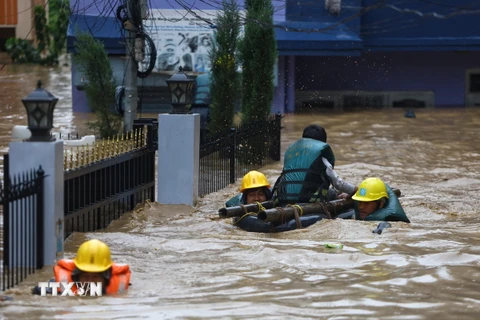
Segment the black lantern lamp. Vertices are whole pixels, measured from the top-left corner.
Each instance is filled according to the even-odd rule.
[[[170,78],[166,81],[168,85],[169,89],[171,93],[172,103],[173,108],[171,114],[187,114],[186,106],[191,104],[192,97],[195,80],[188,77],[181,69]]]
[[[31,132],[31,136],[27,141],[51,141],[56,140],[51,136],[50,132],[53,127],[53,114],[55,106],[58,100],[55,96],[41,87],[42,84],[40,79],[37,84],[37,88],[22,100],[23,103],[27,111],[28,123],[28,127]]]

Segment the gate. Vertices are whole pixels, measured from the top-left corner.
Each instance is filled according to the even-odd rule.
[[[34,273],[36,269],[41,269],[44,265],[43,241],[44,235],[43,181],[44,173],[41,167],[29,170],[11,177],[9,170],[9,157],[6,153],[3,158],[4,172],[3,183],[0,182],[0,230],[3,234],[1,238],[3,240],[1,247],[2,283],[1,287],[3,291],[17,285],[25,279],[27,275]]]
[[[90,147],[78,148],[64,154],[64,195],[65,239],[74,232],[90,232],[106,228],[113,220],[117,219],[125,213],[134,209],[137,204],[147,201],[155,201],[155,155],[157,148],[158,122],[154,119],[139,119],[134,121],[134,131],[116,138],[103,140]]]

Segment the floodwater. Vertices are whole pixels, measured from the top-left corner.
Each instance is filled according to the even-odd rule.
[[[3,66],[0,72],[0,115],[1,119],[0,124],[0,156],[8,151],[8,144],[11,140],[11,131],[14,125],[27,125],[27,115],[26,110],[21,100],[35,90],[38,80],[42,80],[42,87],[51,93],[59,99],[54,110],[54,132],[74,132],[87,130],[85,125],[88,120],[89,115],[80,113],[73,114],[71,108],[71,79],[68,66],[64,66],[53,68],[49,68],[33,65],[18,65],[8,64]]]
[[[328,139],[337,157],[336,170],[345,180],[358,184],[366,177],[377,176],[402,192],[401,202],[412,224],[397,222],[380,235],[371,233],[378,223],[349,220],[324,220],[306,229],[276,234],[247,233],[233,226],[229,219],[220,220],[216,213],[226,200],[236,193],[239,183],[200,199],[198,207],[170,206],[153,203],[122,217],[102,232],[72,235],[66,242],[66,257],[73,257],[78,246],[86,239],[97,238],[110,244],[114,261],[129,264],[132,270],[132,286],[125,295],[93,298],[77,297],[43,297],[30,295],[30,289],[40,281],[46,281],[52,277],[51,267],[46,267],[15,288],[6,292],[13,300],[0,303],[0,313],[7,319],[444,319],[477,319],[480,312],[480,225],[478,216],[480,183],[480,108],[416,110],[416,119],[404,118],[404,110],[396,110],[290,115],[283,119],[282,150],[301,135],[302,128],[311,123],[321,124],[327,129]],[[77,115],[68,115],[68,84],[60,86],[58,79],[67,79],[66,71],[51,70],[42,72],[32,67],[28,74],[0,74],[0,81],[23,78],[29,83],[23,85],[9,83],[9,92],[21,88],[23,96],[33,86],[31,73],[48,79],[52,93],[66,97],[61,108],[65,114],[56,125],[76,130]],[[280,173],[281,162],[261,168],[273,183]],[[343,251],[330,251],[323,247],[328,241],[344,244]],[[11,124],[17,121],[25,112],[14,112],[11,106],[6,113]],[[6,123],[2,123],[1,143],[6,146]],[[5,100],[2,95],[2,118]]]

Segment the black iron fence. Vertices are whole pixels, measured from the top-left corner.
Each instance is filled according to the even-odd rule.
[[[253,122],[246,125],[241,125],[231,129],[230,133],[216,136],[202,136],[200,150],[199,196],[203,196],[209,193],[217,191],[233,183],[249,171],[257,169],[271,162],[280,160],[281,115],[277,114],[264,121]]]
[[[3,242],[1,246],[2,270],[2,290],[6,290],[20,283],[30,274],[34,273],[36,269],[41,269],[44,265],[44,241],[44,221],[43,188],[44,172],[41,167],[11,176],[9,170],[9,157],[7,153],[3,157],[4,174],[3,181],[0,185],[0,216],[1,220],[0,229],[3,234],[1,238]]]
[[[121,136],[111,139],[97,141],[94,146],[78,148],[66,151],[64,163],[65,168],[64,185],[65,239],[73,232],[90,232],[107,227],[110,222],[118,218],[126,212],[133,210],[137,204],[147,200],[154,201],[155,185],[155,152],[157,148],[155,136],[159,123],[153,119],[140,119],[135,121],[134,130],[125,136]]]

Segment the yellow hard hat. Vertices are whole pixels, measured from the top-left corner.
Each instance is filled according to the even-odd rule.
[[[378,200],[384,197],[388,198],[387,190],[386,186],[384,182],[378,178],[367,178],[361,182],[359,186],[357,191],[353,197],[352,195],[352,199],[359,201],[367,202],[374,201]]]
[[[261,187],[265,187],[270,188],[270,185],[265,175],[264,174],[254,170],[249,172],[243,177],[240,192],[242,192],[247,189],[257,188]]]
[[[77,268],[82,271],[86,272],[90,272],[97,273],[105,271],[111,267],[113,263],[112,263],[110,250],[108,246],[103,242],[99,240],[94,239],[85,242],[80,246],[77,252],[77,255],[74,259],[74,263]]]

